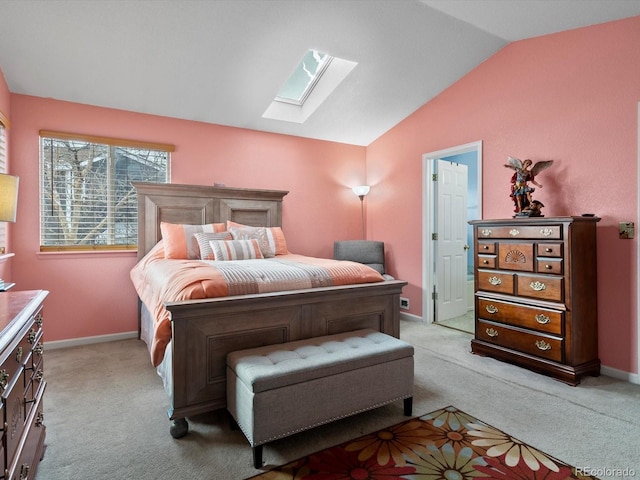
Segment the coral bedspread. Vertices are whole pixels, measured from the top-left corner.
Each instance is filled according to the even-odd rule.
[[[150,350],[152,363],[155,367],[161,363],[167,345],[171,338],[170,314],[165,308],[165,303],[189,300],[310,288],[317,287],[378,282],[385,280],[378,272],[368,266],[353,262],[309,257],[295,254],[279,255],[273,258],[255,260],[221,261],[165,259],[161,241],[129,272],[139,297],[155,319],[155,328],[153,340]]]

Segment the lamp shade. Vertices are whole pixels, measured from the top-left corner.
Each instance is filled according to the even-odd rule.
[[[358,196],[361,197],[365,196],[369,193],[370,189],[370,187],[366,185],[361,185],[363,186],[357,186],[352,188],[353,192]]]
[[[16,222],[19,177],[6,174],[0,174],[0,221],[5,222]]]

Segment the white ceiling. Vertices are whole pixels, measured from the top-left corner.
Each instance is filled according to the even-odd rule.
[[[370,143],[511,41],[633,16],[640,15],[640,0],[47,0],[0,0],[0,66],[11,92],[106,107],[359,145]],[[261,118],[274,96],[306,50],[312,47],[359,64],[303,125]]]

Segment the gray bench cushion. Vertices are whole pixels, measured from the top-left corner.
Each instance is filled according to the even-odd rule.
[[[364,329],[345,333],[238,351],[227,354],[227,364],[241,382],[248,386],[250,391],[257,393],[308,381],[399,359],[413,356],[414,350],[411,344],[371,329]]]

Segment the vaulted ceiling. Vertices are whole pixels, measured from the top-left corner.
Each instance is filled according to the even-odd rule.
[[[130,0],[0,0],[0,64],[10,92],[158,115],[366,146],[511,41],[640,15],[640,0]],[[358,64],[322,105],[301,125],[261,117],[305,51],[311,47]]]

